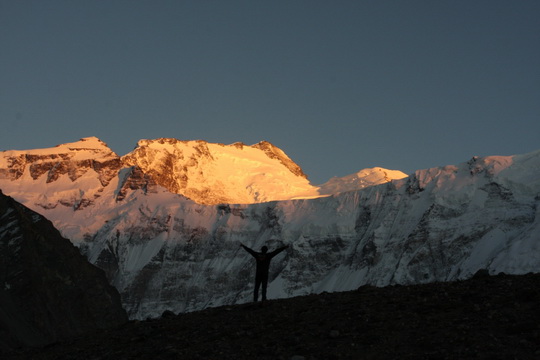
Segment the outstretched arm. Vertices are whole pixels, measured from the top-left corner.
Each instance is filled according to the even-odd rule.
[[[270,253],[268,254],[272,257],[276,256],[278,254],[284,250],[289,247],[288,245],[277,249]]]
[[[253,256],[256,256],[256,252],[253,250],[242,244],[241,243],[241,247],[242,247]]]

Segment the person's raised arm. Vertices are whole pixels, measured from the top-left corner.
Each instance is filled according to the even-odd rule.
[[[240,244],[241,246],[242,247],[249,253],[253,256],[256,256],[256,252],[253,250],[249,248],[243,244]]]
[[[269,255],[272,257],[276,256],[278,254],[289,247],[287,244],[286,246],[279,248],[270,253]]]

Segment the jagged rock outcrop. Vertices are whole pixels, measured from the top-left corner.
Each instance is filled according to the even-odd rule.
[[[157,184],[152,176],[143,172],[139,167],[135,166],[123,169],[119,174],[120,183],[119,184],[116,197],[116,201],[122,201],[130,190],[132,191],[141,189],[145,195],[149,193],[155,193]]]
[[[94,203],[111,181],[116,178],[123,165],[120,158],[101,141],[93,136],[76,142],[59,145],[53,148],[21,151],[17,150],[4,151],[0,153],[0,177],[1,187],[4,191],[32,208],[53,209],[59,206],[79,210]]]
[[[267,141],[262,141],[258,143],[253,145],[252,147],[262,150],[269,158],[278,160],[290,170],[294,174],[301,177],[307,178],[307,176],[300,167],[289,158],[283,151]]]
[[[103,271],[90,264],[68,240],[62,237],[48,220],[6,196],[0,192],[0,349],[7,349],[22,346],[36,346],[70,338],[87,332],[119,325],[127,321],[127,316],[121,305],[119,293],[108,282]]]
[[[119,157],[107,147],[105,143],[96,138],[91,137],[82,139],[78,142],[59,145],[45,152],[38,150],[20,151],[12,150],[3,152],[3,162],[6,164],[0,168],[0,177],[15,180],[19,179],[24,173],[27,168],[30,176],[35,180],[46,174],[46,183],[53,182],[66,173],[71,181],[75,181],[90,170],[94,170],[102,186],[106,186],[112,178],[116,176],[118,171],[121,167],[121,162]]]
[[[136,149],[121,158],[126,166],[136,166],[155,179],[156,183],[174,193],[181,194],[198,203],[205,204],[234,203],[252,203],[293,198],[303,196],[318,196],[317,187],[310,184],[300,167],[295,163],[281,150],[266,141],[250,146],[240,143],[229,145],[208,143],[204,141],[183,141],[167,138],[153,140],[140,140]]]

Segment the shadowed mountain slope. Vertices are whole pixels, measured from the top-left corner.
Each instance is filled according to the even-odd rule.
[[[0,192],[0,349],[12,348],[20,346],[37,346],[65,339],[91,331],[121,324],[127,320],[126,313],[121,307],[119,293],[108,283],[103,271],[90,264],[68,240],[62,237],[49,220],[4,195]]]

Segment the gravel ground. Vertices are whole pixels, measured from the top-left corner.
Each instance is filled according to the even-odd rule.
[[[144,321],[131,321],[120,327],[40,348],[27,349],[8,354],[0,354],[2,359],[222,359],[282,359],[286,360],[345,359],[540,359],[540,275],[532,274],[518,276],[478,274],[470,280],[448,283],[437,283],[413,286],[394,286],[379,288],[367,286],[351,292],[331,293],[268,301],[264,303],[224,306],[186,314],[165,313],[161,318]]]

